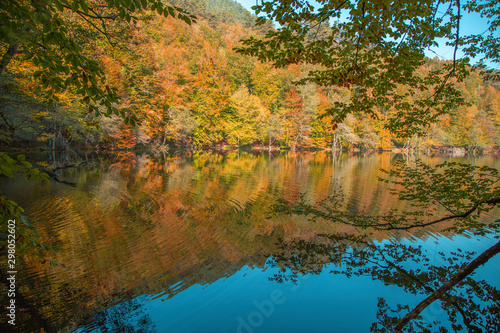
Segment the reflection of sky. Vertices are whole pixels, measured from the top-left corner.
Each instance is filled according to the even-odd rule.
[[[368,332],[370,326],[376,319],[377,297],[385,297],[391,301],[404,303],[409,297],[402,294],[398,288],[393,286],[385,287],[382,282],[372,281],[371,277],[353,277],[349,279],[342,275],[330,275],[326,269],[324,274],[311,276],[300,279],[298,284],[269,282],[267,278],[272,277],[272,270],[263,271],[246,266],[231,277],[219,280],[209,285],[194,285],[169,299],[139,296],[132,301],[143,304],[143,309],[159,332],[253,333],[266,332]],[[94,325],[89,325],[88,329],[83,328],[76,332],[100,332],[104,327],[98,328]],[[279,303],[269,306],[271,297],[277,292]],[[138,321],[133,312],[130,317],[130,324]]]
[[[330,274],[327,266],[321,274],[299,277],[298,284],[269,282],[269,277],[278,272],[276,268],[269,267],[263,270],[246,266],[230,277],[220,279],[209,285],[194,285],[170,298],[165,295],[147,296],[140,296],[130,301],[138,304],[152,325],[159,332],[256,333],[273,332],[368,332],[372,323],[376,322],[377,303],[379,297],[386,299],[389,305],[408,304],[412,308],[426,296],[408,294],[401,288],[375,280],[371,276],[351,277]],[[417,239],[412,240],[411,245],[422,245],[428,252],[428,257],[433,263],[433,258],[439,258],[438,252],[448,253],[457,249],[483,251],[494,243],[495,239],[464,236],[456,236],[454,240],[444,237],[430,237],[425,241]],[[493,286],[500,287],[500,258],[496,257],[477,270],[473,277],[477,280],[484,279]],[[436,302],[422,313],[424,320],[448,322],[446,314]],[[84,329],[78,332],[99,332],[95,325],[90,325],[88,331]],[[131,325],[136,322],[135,313],[129,313],[128,318]],[[279,295],[274,299],[280,302],[272,303],[273,295]],[[122,303],[116,307],[130,308]],[[434,262],[440,264],[445,262]]]
[[[220,280],[208,286],[203,287],[199,285],[193,286],[163,303],[158,299],[151,302],[151,319],[165,332],[249,332],[253,330],[257,332],[314,332],[337,331],[341,332],[354,331],[360,332],[369,330],[369,324],[375,320],[375,313],[368,312],[358,313],[359,302],[372,307],[376,306],[375,283],[369,278],[355,278],[350,280],[342,276],[334,276],[327,274],[312,276],[300,281],[300,286],[289,283],[283,284],[267,281],[272,275],[271,271],[262,271],[246,267],[224,281]],[[278,304],[271,303],[273,293],[279,295]],[[358,297],[352,296],[359,293]]]
[[[487,19],[481,17],[477,14],[468,14],[462,11],[463,18],[461,19],[460,35],[481,34],[487,31]],[[446,46],[446,41],[442,40],[438,41],[439,46],[427,51],[426,55],[430,58],[438,57],[440,59],[445,59],[449,60],[453,58],[454,48],[450,46]],[[251,7],[256,5],[257,1],[261,4],[262,0],[233,0],[239,3],[253,14]],[[490,63],[488,64],[494,68],[498,69],[500,68],[500,64],[494,64]],[[464,55],[459,51],[457,54],[457,59]],[[474,63],[480,59],[474,59],[472,62]],[[315,1],[310,1],[311,5],[315,3]],[[497,32],[498,37],[500,38],[499,32]]]

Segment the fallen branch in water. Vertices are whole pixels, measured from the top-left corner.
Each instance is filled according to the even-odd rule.
[[[74,182],[69,182],[62,180],[59,179],[60,175],[57,173],[49,169],[45,168],[43,168],[42,171],[49,175],[50,178],[57,182],[71,186],[76,186],[76,183]],[[55,170],[57,170],[56,168]]]

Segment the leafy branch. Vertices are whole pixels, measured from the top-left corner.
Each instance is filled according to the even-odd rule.
[[[374,216],[358,214],[344,203],[344,194],[340,191],[334,194],[317,205],[308,204],[302,197],[297,203],[293,204],[283,200],[273,207],[273,214],[303,215],[308,216],[313,220],[322,219],[360,228],[372,228],[376,230],[408,230],[430,226],[451,220],[458,220],[450,230],[454,229],[460,232],[468,228],[475,228],[478,233],[495,225],[485,225],[473,219],[478,217],[500,203],[500,189],[497,184],[498,180],[498,170],[485,166],[481,167],[464,164],[445,162],[433,168],[417,160],[414,167],[409,166],[403,161],[397,161],[391,171],[385,171],[388,178],[380,180],[393,186],[390,190],[392,194],[397,196],[399,200],[409,202],[409,207],[399,212],[393,211],[388,214]],[[422,222],[422,219],[428,219],[439,213],[438,206],[444,207],[453,214]]]

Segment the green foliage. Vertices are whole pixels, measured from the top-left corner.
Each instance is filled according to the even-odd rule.
[[[0,194],[0,234],[4,235],[7,232],[8,220],[15,220],[16,224],[15,233],[16,231],[17,249],[23,251],[34,251],[37,253],[41,250],[49,249],[41,243],[37,234],[36,228],[24,213],[24,209],[14,201]],[[41,180],[45,181],[49,179],[47,174],[41,172],[25,159],[25,155],[18,155],[16,159],[11,158],[5,152],[0,152],[0,177],[14,177],[15,172],[19,172],[23,173],[26,180]],[[0,241],[0,248],[6,246],[7,241]]]
[[[345,87],[352,93],[348,101],[335,102],[329,112],[334,123],[341,123],[349,113],[360,113],[377,118],[376,108],[393,109],[384,126],[401,137],[410,137],[415,134],[421,134],[441,115],[458,106],[468,104],[453,83],[460,82],[469,75],[468,58],[456,59],[456,51],[459,46],[470,46],[480,40],[492,49],[484,54],[484,59],[497,61],[500,48],[497,42],[488,37],[478,36],[470,40],[460,36],[460,20],[462,11],[479,12],[491,19],[489,32],[494,35],[498,27],[498,3],[488,2],[488,6],[474,5],[475,0],[464,5],[452,0],[436,2],[428,1],[400,1],[392,3],[385,1],[347,1],[339,3],[335,1],[321,0],[316,9],[306,1],[275,1],[265,2],[254,7],[257,14],[263,14],[257,21],[261,23],[270,20],[277,22],[281,27],[267,33],[264,39],[252,37],[243,40],[243,47],[235,48],[238,52],[255,56],[262,61],[269,61],[280,67],[295,63],[313,64],[317,67],[309,71],[308,76],[299,80],[300,84],[311,82],[324,86]],[[425,50],[436,45],[442,37],[456,47],[453,60],[440,69],[428,72],[425,76],[417,75],[417,70],[425,62]],[[308,38],[316,29],[329,30],[329,34],[317,39]],[[410,100],[411,94],[400,87],[406,87],[422,93],[418,99]],[[438,6],[447,10],[444,16],[437,15]],[[472,55],[477,49],[466,49],[466,56]]]
[[[58,101],[57,94],[65,91],[70,88],[87,103],[89,112],[101,113],[99,106],[104,107],[108,116],[112,113],[118,115],[122,113],[113,105],[120,99],[117,91],[106,84],[104,73],[98,62],[85,54],[82,47],[71,29],[74,20],[79,19],[86,22],[100,33],[107,36],[106,23],[119,19],[135,23],[137,19],[134,13],[141,10],[150,9],[166,17],[170,16],[178,18],[190,24],[195,20],[194,16],[179,8],[166,5],[159,1],[106,0],[104,6],[84,0],[58,0],[47,3],[41,2],[27,2],[15,0],[6,0],[0,10],[0,19],[3,23],[0,27],[0,47],[10,58],[3,57],[1,66],[2,72],[17,49],[22,50],[23,57],[33,63],[38,69],[33,72],[33,78],[39,82],[50,100]],[[132,117],[125,117],[125,121],[137,121]]]
[[[30,163],[25,160],[25,156],[21,154],[17,156],[17,159],[13,159],[3,152],[0,152],[0,174],[9,177],[13,177],[15,171],[19,171],[23,173],[26,179],[27,180],[32,178],[36,180],[48,180],[48,176],[46,174],[42,173]]]
[[[454,162],[445,162],[434,167],[417,160],[412,166],[403,160],[398,160],[393,164],[393,168],[385,172],[387,177],[379,179],[391,186],[390,190],[392,194],[397,196],[399,201],[404,201],[408,202],[404,209],[394,209],[385,214],[371,216],[353,212],[344,200],[342,189],[317,205],[307,204],[303,198],[293,205],[284,200],[274,207],[273,214],[306,215],[313,220],[324,219],[364,229],[391,230],[406,230],[440,224],[445,225],[444,229],[460,233],[468,230],[480,234],[490,233],[500,227],[499,221],[484,221],[481,217],[488,212],[500,202],[500,187],[498,183],[500,177],[497,169],[484,166],[476,166]]]

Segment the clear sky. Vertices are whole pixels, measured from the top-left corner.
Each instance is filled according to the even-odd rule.
[[[482,18],[477,14],[465,14],[461,21],[461,35],[480,34],[486,31],[487,27],[487,19]],[[444,41],[438,41],[439,47],[428,51],[427,56],[431,58],[437,57],[441,59],[453,59],[453,47],[446,46]],[[241,4],[241,5],[252,13],[251,7],[256,5],[257,1],[261,2],[263,0],[233,0],[235,1]],[[463,54],[458,51],[457,57],[460,58]],[[499,69],[499,65],[493,65],[494,68]]]
[[[252,6],[256,5],[257,1],[258,0],[234,0],[234,1],[239,3],[245,8],[252,13],[254,12],[251,9]]]

